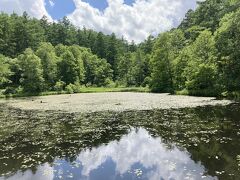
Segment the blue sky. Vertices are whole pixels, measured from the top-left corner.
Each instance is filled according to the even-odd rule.
[[[65,16],[71,13],[75,10],[76,7],[73,1],[71,0],[50,0],[52,1],[46,0],[46,6],[45,4],[46,9],[49,14],[54,19],[58,19],[56,20],[60,19]]]
[[[47,11],[52,18],[57,20],[60,19],[65,16],[71,13],[75,10],[76,7],[73,1],[71,0],[50,0],[52,1],[46,0],[46,4],[45,6]]]
[[[44,15],[48,17],[49,21],[58,20],[65,16],[76,26],[80,28],[85,27],[99,32],[100,31],[106,34],[115,33],[119,38],[123,37],[130,42],[133,40],[138,43],[146,39],[150,35],[156,35],[162,32],[169,30],[174,27],[177,27],[184,17],[186,12],[190,9],[196,9],[196,0],[0,0],[0,11],[2,11],[10,14],[14,12],[20,15],[25,11],[31,16],[39,19],[43,17]]]

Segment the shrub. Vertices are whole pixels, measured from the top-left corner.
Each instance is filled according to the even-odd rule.
[[[114,81],[109,78],[108,77],[105,81],[105,83],[104,83],[106,87],[111,88],[112,88],[116,87],[116,83],[114,82],[112,82]]]
[[[54,87],[54,90],[59,92],[63,91],[65,84],[66,86],[65,82],[61,81],[60,81],[56,82],[56,83]]]
[[[10,94],[14,95],[12,94],[18,94],[22,93],[23,89],[20,87],[7,87],[3,93],[5,95],[12,95]]]
[[[67,87],[66,85],[65,91],[66,89],[67,93],[73,94],[74,93],[79,93],[81,89],[81,87],[79,83],[72,84],[70,83]]]
[[[71,84],[67,85],[65,89],[67,93],[72,94],[74,93],[74,89],[73,91],[74,87],[73,88],[74,85],[70,83]]]

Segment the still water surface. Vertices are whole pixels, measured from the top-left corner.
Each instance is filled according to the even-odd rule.
[[[25,111],[1,107],[0,114],[0,179],[19,180],[54,180],[60,179],[107,180],[161,180],[169,179],[173,180],[192,179],[224,179],[240,179],[240,106],[236,104],[226,106],[204,107],[170,110],[139,111],[119,112],[107,112],[87,114],[72,114],[50,111],[46,112],[36,111]]]

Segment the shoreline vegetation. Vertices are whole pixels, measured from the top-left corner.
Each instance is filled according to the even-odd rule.
[[[150,36],[144,41],[138,44],[133,41],[129,43],[126,39],[117,37],[114,33],[108,35],[88,29],[74,26],[67,17],[55,22],[49,22],[47,18],[38,19],[30,17],[25,11],[23,15],[0,13],[0,89],[4,89],[1,96],[14,97],[36,95],[42,95],[87,92],[147,91],[157,93],[165,93],[185,95],[236,98],[240,97],[240,24],[240,5],[239,0],[207,0],[199,2],[196,10],[189,10],[179,26],[168,31],[161,33],[156,37]]]
[[[81,87],[76,91],[72,90],[52,91],[46,91],[38,93],[32,93],[20,92],[16,94],[4,94],[5,90],[6,89],[0,89],[0,98],[11,98],[24,97],[43,96],[55,95],[68,94],[90,93],[98,93],[117,92],[130,92],[149,93],[153,93],[149,87]],[[202,92],[194,91],[183,90],[181,91],[176,91],[169,94],[176,95],[192,96],[205,97],[211,97],[222,98],[232,100],[239,100],[240,98],[240,93],[239,91],[231,92],[225,92],[220,95],[216,96],[216,95],[213,91],[212,95],[208,90],[207,92],[201,91]]]
[[[147,87],[109,87],[82,87],[77,91],[48,91],[37,93],[26,93],[22,92],[17,94],[8,94],[4,95],[4,89],[0,90],[0,98],[12,98],[23,97],[42,96],[54,95],[69,94],[89,93],[96,93],[115,92],[140,92],[147,93],[151,92],[149,88]]]

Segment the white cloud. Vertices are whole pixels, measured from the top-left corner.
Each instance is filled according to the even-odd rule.
[[[55,4],[52,0],[49,0],[49,3],[52,8]]]
[[[45,1],[43,0],[0,0],[0,11],[2,11],[10,14],[14,12],[21,15],[25,10],[30,16],[35,17],[39,19],[42,18],[43,15],[45,15],[50,19],[48,20],[52,20],[51,16],[48,13],[45,8]]]
[[[89,28],[109,34],[113,32],[115,33],[120,37],[123,35],[128,41],[134,40],[137,42],[144,40],[149,34],[155,35],[161,32],[168,30],[173,27],[179,24],[182,19],[187,11],[196,7],[196,0],[136,0],[131,6],[124,4],[124,0],[107,0],[109,6],[102,12],[95,8],[94,8],[87,3],[80,0],[74,0],[76,7],[75,11],[67,17],[76,25],[80,27],[84,27]]]
[[[137,0],[130,6],[124,3],[124,0],[107,0],[109,6],[103,11],[98,10],[82,0],[73,0],[75,4],[76,8],[73,13],[69,14],[68,16],[72,23],[80,27],[84,27],[110,34],[113,32],[119,37],[124,36],[128,41],[135,40],[137,43],[142,41],[151,34],[156,35],[173,27],[178,25],[184,16],[188,9],[196,7],[196,0]],[[31,16],[38,18],[40,18],[45,14],[51,21],[52,19],[45,7],[45,0],[0,0],[0,10],[9,13],[15,12],[21,14],[25,11]],[[55,5],[54,0],[48,0],[51,6]]]

